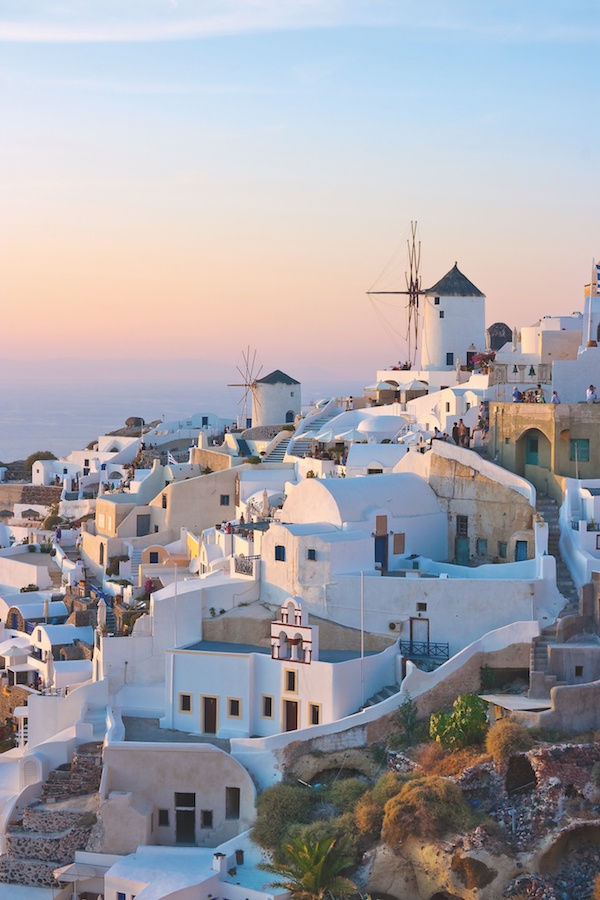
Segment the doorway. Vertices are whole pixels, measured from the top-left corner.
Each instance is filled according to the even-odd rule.
[[[418,643],[423,643],[429,646],[430,626],[430,620],[427,618],[423,618],[411,617],[410,622],[410,640],[411,644]]]
[[[285,700],[284,704],[285,732],[293,731],[298,729],[298,702],[291,700]]]
[[[525,561],[527,558],[527,541],[517,540],[515,547],[515,561]]]
[[[469,566],[469,537],[456,537],[455,542],[455,561],[456,565]]]
[[[149,514],[137,515],[136,526],[136,536],[144,536],[150,534],[150,521],[151,517]]]
[[[175,797],[176,841],[177,844],[195,844],[195,812],[196,798],[194,793],[182,792],[183,793],[176,792]]]
[[[202,699],[203,725],[203,732],[207,734],[217,734],[217,697],[204,696]]]
[[[526,465],[533,465],[537,466],[539,463],[539,441],[537,436],[528,435],[526,439]]]

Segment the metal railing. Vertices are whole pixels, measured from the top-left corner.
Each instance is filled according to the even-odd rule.
[[[430,659],[445,661],[449,659],[449,643],[435,643],[424,641],[399,641],[399,650],[401,654],[409,658]]]
[[[260,555],[251,555],[253,556],[235,557],[234,564],[234,570],[236,574],[252,575],[253,571],[254,561],[260,559]]]

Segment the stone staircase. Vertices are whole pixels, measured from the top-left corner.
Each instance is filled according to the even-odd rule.
[[[557,586],[565,601],[565,604],[558,617],[579,614],[579,592],[561,555],[559,545],[560,532],[559,523],[559,508],[555,501],[547,495],[538,493],[536,503],[536,510],[541,515],[548,526],[549,531],[548,540],[548,554],[554,556],[556,561],[556,576]],[[556,623],[542,629],[540,636],[534,639],[531,644],[530,667],[531,672],[546,675],[548,668],[548,646],[556,642]]]
[[[71,797],[84,795],[97,792],[99,788],[102,771],[102,742],[90,742],[79,746],[74,753],[71,764],[49,772],[48,778],[42,789],[42,800],[46,801],[52,798],[56,801]]]
[[[271,463],[276,462],[283,462],[291,441],[291,438],[282,440],[267,456],[263,458],[263,462],[267,462]]]
[[[76,851],[86,849],[96,819],[95,812],[102,768],[102,743],[96,742],[82,745],[75,751],[71,765],[51,772],[43,787],[41,800],[24,809],[21,821],[9,823],[6,833],[6,853],[0,857],[0,882],[41,887],[58,887],[53,873],[56,868],[72,862]]]
[[[131,579],[133,584],[136,585],[138,584],[139,571],[139,567],[141,563],[142,557],[142,548],[138,547],[134,547],[131,557]]]
[[[51,579],[53,592],[62,593],[64,589],[62,582],[62,571],[61,569],[52,557],[48,557],[48,572]]]
[[[400,691],[401,687],[397,684],[393,684],[385,686],[379,691],[370,697],[364,704],[359,711],[368,707],[373,706],[387,699]]]
[[[559,546],[560,533],[559,522],[559,507],[553,499],[546,495],[537,494],[536,511],[541,514],[549,528],[548,553],[556,558],[556,576],[558,589],[565,599],[565,608],[561,611],[560,616],[575,614],[579,611],[579,593],[567,566],[562,557]]]
[[[311,433],[318,433],[324,430],[332,419],[341,414],[342,410],[337,408],[331,412],[315,419],[309,423],[309,429]],[[289,450],[290,454],[301,458],[307,455],[311,448],[312,444],[312,440],[303,440],[301,434],[299,438],[291,441],[291,445]]]

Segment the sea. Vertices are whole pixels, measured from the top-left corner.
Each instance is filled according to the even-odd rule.
[[[50,450],[60,459],[76,449],[83,449],[100,435],[123,427],[128,416],[138,416],[147,421],[184,419],[195,413],[214,413],[233,422],[243,410],[244,387],[239,387],[245,380],[233,361],[224,362],[197,359],[167,360],[129,360],[69,359],[38,361],[29,357],[20,360],[8,359],[0,360],[0,464],[23,459],[36,451]],[[363,394],[363,387],[373,379],[373,371],[345,379],[337,373],[306,366],[306,372],[287,372],[301,382],[303,406],[325,397]]]

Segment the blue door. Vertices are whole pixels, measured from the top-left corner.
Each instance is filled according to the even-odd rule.
[[[522,541],[517,540],[515,548],[515,561],[523,561],[527,559],[527,541]]]
[[[375,536],[375,563],[379,563],[383,572],[387,571],[388,565],[388,534],[380,535]]]
[[[538,466],[539,462],[538,450],[539,452],[539,442],[537,437],[528,436],[526,440],[526,464]]]

